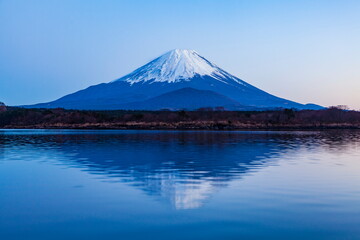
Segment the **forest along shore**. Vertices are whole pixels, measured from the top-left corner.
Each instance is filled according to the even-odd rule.
[[[333,107],[321,110],[304,110],[298,111],[291,109],[287,109],[268,111],[224,111],[217,109],[201,109],[197,111],[127,111],[119,110],[101,111],[53,109],[28,109],[13,107],[8,107],[6,111],[0,112],[0,128],[5,129],[183,129],[226,130],[257,129],[334,129],[360,129],[360,112],[345,110],[339,108]]]

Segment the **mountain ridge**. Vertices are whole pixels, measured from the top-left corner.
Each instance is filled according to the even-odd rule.
[[[138,110],[144,110],[153,109],[155,106],[160,109],[167,110],[195,110],[203,108],[211,108],[227,110],[254,110],[254,108],[244,106],[240,104],[234,100],[222,95],[212,91],[208,90],[200,90],[188,87],[168,92],[142,102],[135,102],[130,105],[131,109]]]

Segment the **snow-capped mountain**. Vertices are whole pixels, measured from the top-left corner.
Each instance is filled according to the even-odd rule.
[[[116,81],[125,81],[131,84],[142,82],[146,82],[150,83],[159,82],[174,83],[182,81],[188,81],[197,76],[208,76],[224,83],[228,83],[223,79],[228,79],[240,84],[246,84],[246,83],[226,72],[199,55],[195,50],[187,50],[175,49],[175,50],[168,52],[140,68]]]
[[[174,110],[181,109],[187,109],[191,110],[203,107],[222,107],[231,110],[278,108],[317,109],[322,107],[313,104],[305,105],[274,96],[257,88],[234,76],[220,68],[197,53],[196,51],[175,49],[164,54],[132,72],[112,82],[99,84],[65,96],[57,100],[52,102],[33,105],[28,107],[52,108],[59,107],[75,109],[133,109],[156,110],[165,108]]]

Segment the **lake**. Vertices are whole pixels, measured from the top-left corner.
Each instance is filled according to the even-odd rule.
[[[311,131],[306,132],[292,131],[160,131],[66,130],[0,130],[0,240],[52,239],[250,239],[360,239],[360,131],[353,130]]]

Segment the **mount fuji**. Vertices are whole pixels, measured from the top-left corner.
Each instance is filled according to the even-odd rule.
[[[229,110],[248,110],[282,108],[311,109],[319,109],[323,107],[313,104],[302,104],[281,98],[277,97],[257,88],[225,71],[200,55],[196,51],[175,49],[164,54],[132,72],[131,73],[111,82],[95,85],[65,96],[55,101],[33,105],[24,106],[30,108],[51,108],[82,109],[105,110],[122,109],[127,110],[158,110],[162,109],[177,110],[181,109],[194,110],[199,108],[212,107],[219,107]]]

